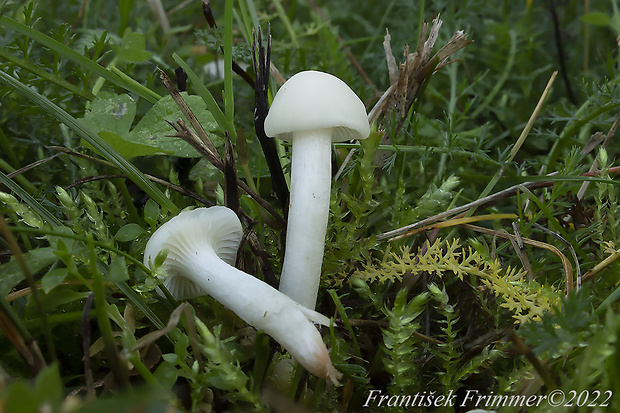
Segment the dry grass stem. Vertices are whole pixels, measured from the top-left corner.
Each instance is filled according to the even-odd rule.
[[[534,240],[527,238],[521,238],[524,244],[533,246],[551,251],[560,258],[565,276],[566,290],[566,295],[569,295],[573,288],[573,270],[570,262],[562,252],[553,245]],[[468,224],[462,224],[461,227],[482,233],[507,239],[516,239],[516,236],[508,233],[489,229]]]

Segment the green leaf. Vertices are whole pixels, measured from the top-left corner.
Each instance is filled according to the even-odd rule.
[[[44,411],[54,412],[58,412],[63,399],[63,394],[62,381],[57,364],[53,364],[40,371],[35,380],[34,385],[30,384],[26,379],[18,378],[7,388],[3,395],[3,410],[8,412],[33,413]]]
[[[125,225],[121,228],[119,230],[114,237],[116,241],[125,242],[131,241],[135,239],[140,235],[146,231],[139,225],[134,223],[129,224]]]
[[[38,405],[37,398],[33,397],[32,390],[25,381],[20,380],[12,384],[7,393],[8,393],[5,399],[4,408],[6,411],[30,413],[34,413],[38,411]]]
[[[608,14],[601,12],[594,12],[583,15],[580,19],[585,23],[592,24],[598,26],[611,26],[612,21],[610,16]]]
[[[141,33],[134,32],[129,28],[127,28],[124,33],[122,41],[120,45],[115,47],[115,57],[120,61],[138,63],[147,61],[151,57],[151,53],[145,51],[146,43],[144,35]]]
[[[132,142],[122,138],[122,137],[115,133],[106,131],[101,131],[97,135],[104,140],[114,149],[124,157],[128,159],[141,156],[170,154],[174,154],[171,152],[162,150],[158,148],[142,144]]]
[[[24,279],[24,275],[19,265],[15,259],[12,259],[7,263],[0,265],[0,297],[3,297],[9,293],[12,288]],[[38,248],[24,254],[24,258],[31,274],[35,274],[56,261],[57,257],[54,253],[54,248]]]
[[[236,136],[236,132],[234,123],[230,123],[218,105],[215,99],[209,90],[202,82],[198,76],[187,64],[182,58],[175,53],[173,53],[172,57],[187,74],[189,80],[196,91],[203,100],[214,117],[221,129],[222,130],[228,130],[231,134],[231,138]]]
[[[33,89],[25,85],[15,78],[7,74],[3,71],[0,71],[0,82],[5,84],[23,96],[32,101],[58,120],[59,122],[63,123],[91,145],[109,161],[111,162],[145,192],[155,200],[163,207],[167,208],[170,212],[177,212],[179,208],[168,198],[133,165],[124,158],[108,144],[92,132],[92,130],[76,119],[67,112]],[[0,21],[4,21],[4,18],[0,18]]]
[[[178,358],[174,353],[161,355],[165,362],[164,362],[159,365],[154,373],[154,375],[161,384],[165,389],[171,389],[177,381],[179,374],[179,370],[175,366],[176,361]]]
[[[46,273],[43,277],[41,281],[41,285],[43,290],[46,294],[48,293],[60,284],[67,277],[68,273],[68,268],[55,268]]]
[[[182,114],[175,103],[170,96],[165,96],[154,105],[146,114],[129,135],[127,139],[129,141],[155,147],[170,152],[175,155],[181,157],[198,157],[201,155],[188,144],[179,138],[168,136],[174,134],[174,129],[165,121],[175,122],[177,118],[182,118],[189,124],[187,120]],[[216,131],[218,130],[218,126],[210,112],[208,111],[204,102],[199,96],[192,95],[182,92],[181,94],[198,119],[207,133]],[[223,146],[223,140],[215,134],[211,133],[210,137],[217,148]]]
[[[83,118],[80,119],[86,127],[96,132],[103,131],[113,132],[120,136],[123,136],[129,133],[133,121],[136,113],[136,103],[133,98],[126,94],[117,95],[110,93],[102,92],[91,102],[85,113]]]
[[[114,149],[127,159],[140,156],[145,156],[159,154],[172,154],[172,152],[159,149],[150,145],[146,145],[129,141],[126,139],[129,135],[131,126],[136,114],[136,103],[129,95],[125,94],[117,95],[109,93],[102,93],[95,98],[87,110],[83,118],[80,119],[87,127],[96,132],[98,136],[104,140]]]
[[[162,266],[167,257],[168,253],[168,249],[164,249],[160,251],[159,251],[155,258],[153,262],[153,268],[158,268]]]
[[[36,30],[15,20],[2,16],[0,19],[0,24],[16,31],[38,42],[63,56],[68,59],[113,83],[139,95],[148,101],[153,103],[157,101],[159,97],[157,94],[134,80],[129,78],[123,78],[112,72],[104,67],[75,51],[63,44]]]
[[[148,223],[152,230],[156,227],[159,219],[160,209],[158,204],[150,199],[146,203],[143,210],[144,212],[144,219],[146,223]]]
[[[34,391],[35,397],[40,401],[40,407],[39,411],[43,410],[42,406],[44,403],[49,405],[51,411],[55,411],[60,405],[64,397],[63,395],[62,380],[60,374],[59,369],[57,364],[53,364],[40,372],[36,379]]]

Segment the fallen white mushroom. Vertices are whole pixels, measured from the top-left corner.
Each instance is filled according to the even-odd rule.
[[[208,294],[227,307],[249,324],[271,336],[305,368],[315,376],[331,379],[335,384],[341,375],[332,365],[327,349],[314,323],[329,325],[329,319],[316,311],[306,308],[267,284],[233,266],[242,234],[242,227],[235,213],[226,207],[199,208],[182,212],[156,230],[146,245],[144,256],[144,264],[150,267],[160,251],[169,250],[163,265],[168,275],[163,284],[175,298],[180,300]]]
[[[277,92],[263,126],[267,135],[292,142],[291,188],[285,254],[279,289],[299,303],[311,309],[315,308],[319,285],[329,211],[332,170],[331,165],[332,142],[366,139],[370,131],[364,105],[354,92],[341,80],[329,74],[315,71],[304,71],[292,76]]]

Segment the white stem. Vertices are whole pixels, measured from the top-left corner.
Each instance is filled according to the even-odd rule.
[[[210,247],[203,245],[185,254],[182,260],[169,256],[172,260],[168,263],[169,267],[178,269],[182,264],[184,277],[197,284],[212,297],[234,312],[242,319],[256,328],[262,330],[276,340],[305,368],[314,375],[330,379],[336,383],[341,374],[333,367],[326,347],[319,332],[312,322],[329,326],[329,319],[316,311],[306,308],[267,284],[248,274],[239,270],[220,259]]]
[[[315,308],[319,285],[324,252],[325,238],[329,212],[331,177],[331,160],[332,128],[328,128],[294,133],[292,149],[291,184],[285,254],[279,289],[297,302],[311,309]]]

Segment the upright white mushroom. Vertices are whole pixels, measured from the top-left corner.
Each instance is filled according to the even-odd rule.
[[[199,208],[182,212],[156,230],[146,245],[144,256],[144,264],[150,266],[161,250],[169,250],[163,265],[168,275],[163,284],[177,300],[208,294],[227,307],[249,324],[264,331],[278,342],[304,367],[314,375],[331,379],[335,384],[341,375],[332,365],[327,349],[319,332],[312,322],[329,326],[329,319],[313,310],[306,308],[267,284],[233,266],[242,234],[242,227],[235,213],[226,207]]]
[[[290,199],[285,254],[279,289],[299,303],[311,309],[315,308],[320,279],[329,209],[332,171],[331,164],[332,143],[347,140],[360,140],[368,137],[370,130],[364,105],[355,93],[341,80],[329,74],[315,71],[304,71],[292,76],[277,92],[263,126],[267,135],[292,142],[292,157]]]

